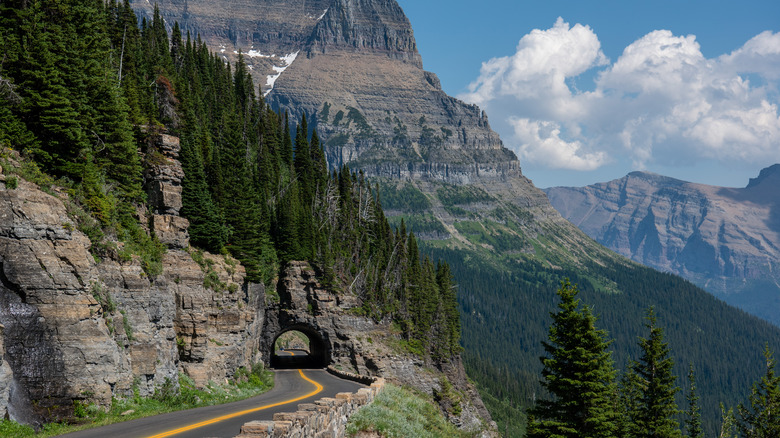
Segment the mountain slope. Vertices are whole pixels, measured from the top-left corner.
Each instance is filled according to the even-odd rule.
[[[270,74],[274,88],[266,96],[271,105],[289,110],[293,120],[307,112],[323,139],[331,169],[346,164],[363,171],[379,189],[381,201],[389,220],[399,227],[402,221],[423,239],[421,248],[450,262],[460,286],[458,295],[462,311],[464,356],[471,374],[493,401],[488,402],[493,415],[507,407],[505,418],[514,417],[538,395],[539,358],[558,281],[567,276],[583,287],[585,301],[593,304],[613,337],[618,368],[630,357],[636,357],[636,336],[641,333],[643,311],[654,304],[661,323],[667,327],[679,365],[694,361],[703,370],[699,379],[708,431],[719,421],[718,402],[734,404],[762,370],[761,350],[765,342],[780,350],[780,331],[716,300],[681,279],[644,268],[603,247],[565,219],[552,207],[544,193],[523,176],[517,159],[490,128],[486,115],[479,109],[444,94],[434,74],[424,72],[409,23],[394,0],[335,0],[316,2],[318,13],[302,2],[257,0],[240,2],[188,0],[188,14],[184,14],[182,1],[160,1],[161,11],[169,22],[186,20],[186,29],[197,30],[205,41],[230,60],[239,52],[286,55],[285,59],[248,57],[256,82],[267,92]],[[230,19],[223,12],[251,3],[252,12]],[[137,12],[149,11],[146,2],[135,2]]]
[[[547,190],[551,203],[568,219],[600,243],[642,264],[683,276],[728,302],[776,324],[780,324],[780,198],[780,164],[765,169],[744,188],[725,188],[691,183],[643,172],[634,172],[623,178],[609,182],[580,188],[556,187]]]

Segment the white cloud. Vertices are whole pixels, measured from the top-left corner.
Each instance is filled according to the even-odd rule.
[[[601,152],[591,153],[582,153],[583,145],[578,141],[567,141],[561,138],[561,127],[557,123],[549,121],[535,121],[525,118],[513,118],[510,123],[514,127],[515,137],[521,141],[520,152],[526,159],[555,168],[564,168],[578,170],[595,170],[607,161],[606,154]]]
[[[642,168],[649,164],[678,165],[708,159],[723,163],[768,164],[776,162],[780,154],[780,119],[777,101],[777,82],[780,78],[780,33],[762,32],[734,52],[712,59],[704,57],[695,36],[676,36],[665,30],[651,32],[628,46],[614,63],[610,63],[601,51],[598,37],[589,27],[578,24],[571,26],[560,18],[551,29],[533,31],[521,39],[514,55],[484,62],[480,76],[460,98],[480,105],[509,132],[507,143],[512,144],[522,160],[550,168],[593,170],[614,160],[630,160],[634,167]],[[598,68],[591,91],[580,91],[570,85],[577,76]]]

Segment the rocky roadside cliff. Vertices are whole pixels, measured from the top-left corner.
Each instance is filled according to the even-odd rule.
[[[554,187],[546,190],[551,202],[565,217],[602,244],[642,264],[686,278],[731,304],[780,325],[780,198],[780,163],[765,169],[744,188],[727,188],[696,184],[645,172],[634,172],[621,179],[585,187]]]
[[[444,364],[430,364],[405,351],[389,323],[378,323],[353,313],[358,298],[348,295],[334,295],[319,284],[313,270],[305,263],[291,263],[274,286],[276,293],[266,294],[265,285],[246,282],[243,267],[231,258],[196,251],[189,246],[186,219],[180,217],[182,169],[178,161],[179,139],[163,134],[148,146],[145,182],[151,209],[138,211],[139,218],[166,246],[161,273],[150,279],[138,257],[124,257],[120,243],[101,259],[89,252],[91,241],[75,228],[74,211],[77,207],[61,189],[45,190],[8,172],[0,175],[0,415],[28,424],[71,419],[76,402],[108,406],[113,398],[130,396],[136,391],[146,397],[168,381],[177,384],[180,373],[190,377],[199,386],[232,378],[238,368],[271,362],[274,340],[286,330],[299,330],[311,337],[314,353],[321,355],[322,364],[365,375],[382,376],[436,395],[453,422],[468,430],[480,430],[491,420],[458,359]],[[13,152],[5,151],[7,167],[19,167]],[[441,390],[444,380],[451,382],[458,391],[444,394]]]
[[[259,335],[263,322],[263,285],[246,284],[242,267],[231,259],[202,253],[203,267],[194,261],[187,239],[187,221],[177,215],[181,204],[181,167],[177,160],[178,139],[163,135],[148,149],[165,160],[150,166],[145,181],[153,211],[139,211],[139,216],[168,248],[162,261],[163,273],[153,278],[147,276],[138,257],[122,257],[121,243],[108,251],[110,256],[99,259],[88,251],[92,242],[75,227],[74,205],[62,190],[41,191],[36,185],[15,176],[0,175],[0,323],[3,327],[0,373],[0,414],[29,424],[66,419],[72,415],[75,401],[108,405],[113,397],[131,396],[134,389],[145,397],[169,380],[177,385],[179,371],[191,376],[199,385],[231,377],[239,366],[249,366],[259,358]],[[218,278],[220,287],[203,287],[207,273]],[[6,151],[12,166],[13,153]]]

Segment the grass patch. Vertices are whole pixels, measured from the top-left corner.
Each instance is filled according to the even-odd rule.
[[[31,437],[40,438],[56,436],[77,431],[165,413],[205,406],[216,405],[241,400],[264,393],[273,388],[273,373],[263,368],[262,364],[257,364],[252,369],[240,368],[230,383],[219,385],[211,383],[204,389],[197,389],[191,379],[180,374],[178,390],[173,381],[168,380],[157,388],[152,397],[140,397],[136,389],[134,397],[113,400],[111,409],[107,412],[95,405],[85,405],[76,401],[75,411],[78,418],[78,424],[51,423],[45,425],[37,434],[31,427],[22,425],[9,420],[0,420],[0,436],[5,437],[24,438]]]
[[[460,186],[449,184],[444,184],[436,190],[436,192],[439,199],[444,206],[465,205],[482,202],[489,202],[496,201],[488,193],[478,187],[468,186]]]
[[[404,216],[399,216],[389,217],[388,221],[391,226],[395,228],[400,228],[402,218],[403,219],[407,230],[417,235],[431,233],[450,234],[441,222],[436,217],[429,213],[424,214],[419,214]]]
[[[406,212],[419,212],[431,209],[431,204],[427,197],[418,189],[413,185],[409,183],[405,183],[399,187],[391,183],[379,184],[379,195],[383,208],[390,210],[396,210]]]
[[[388,384],[371,404],[361,409],[351,417],[347,426],[347,436],[352,437],[356,436],[361,432],[375,432],[386,438],[403,437],[436,438],[467,437],[472,435],[466,432],[460,431],[445,419],[437,407],[430,401],[408,390]]]
[[[495,222],[489,221],[478,222],[474,221],[461,221],[454,224],[455,228],[465,237],[474,244],[486,244],[492,246],[498,253],[517,252],[529,248],[528,243],[524,237],[509,231],[507,228]]]

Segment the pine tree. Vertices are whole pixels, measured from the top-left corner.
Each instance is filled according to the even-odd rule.
[[[596,328],[596,318],[587,306],[580,307],[580,300],[576,299],[579,290],[568,281],[563,281],[557,293],[561,300],[558,313],[551,313],[553,322],[549,330],[549,342],[542,343],[548,356],[540,358],[544,366],[542,384],[553,397],[549,400],[539,400],[531,412],[533,418],[530,423],[528,437],[614,437],[616,430],[616,416],[612,400],[615,389],[615,372],[605,331]]]
[[[460,349],[459,341],[461,328],[456,295],[456,289],[454,281],[449,265],[445,262],[439,262],[437,266],[437,272],[436,274],[438,287],[441,295],[443,320],[446,325],[447,349],[450,355],[456,354]]]
[[[616,409],[618,413],[618,436],[622,438],[633,438],[639,435],[639,431],[636,422],[639,411],[639,401],[641,397],[641,382],[639,377],[634,370],[638,365],[635,361],[629,361],[627,370],[621,377],[619,384],[619,389]]]
[[[720,405],[721,415],[722,420],[720,432],[717,438],[737,438],[738,434],[738,430],[737,423],[734,412],[733,408],[729,408],[727,412],[722,402]]]
[[[642,353],[640,361],[634,364],[633,370],[639,378],[640,391],[641,395],[638,401],[638,409],[635,420],[637,431],[635,436],[652,438],[680,437],[679,423],[675,418],[680,411],[675,403],[675,395],[679,390],[675,383],[676,378],[672,373],[673,364],[668,343],[664,341],[663,329],[657,326],[654,308],[649,308],[647,316],[647,322],[646,327],[651,331],[648,339],[641,338],[639,342]]]
[[[776,361],[767,343],[764,352],[766,364],[766,373],[759,382],[753,385],[749,399],[749,407],[741,404],[738,408],[739,416],[738,427],[742,436],[750,438],[775,438],[780,437],[780,376],[775,374]]]
[[[184,100],[185,111],[184,122],[185,132],[181,140],[181,150],[180,157],[184,174],[182,182],[182,207],[181,214],[190,221],[189,232],[192,245],[218,253],[227,241],[227,231],[224,226],[222,219],[208,189],[201,152],[200,142],[205,134],[200,129],[197,125],[193,110],[188,100]]]
[[[703,438],[704,434],[702,428],[700,409],[698,403],[699,397],[696,390],[696,380],[692,362],[689,366],[688,380],[689,384],[688,392],[686,398],[688,402],[688,409],[686,413],[686,418],[685,422],[686,426],[687,437],[694,438]]]

